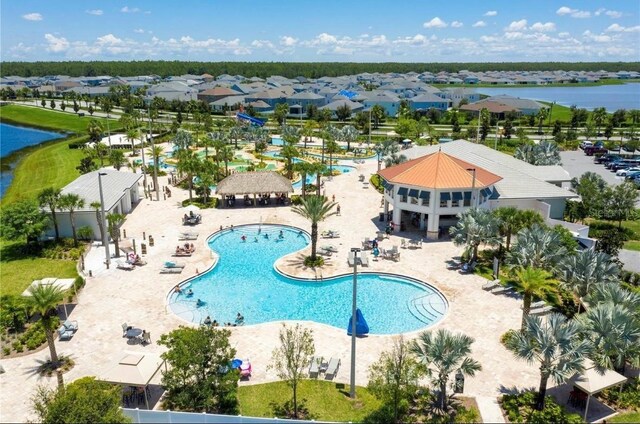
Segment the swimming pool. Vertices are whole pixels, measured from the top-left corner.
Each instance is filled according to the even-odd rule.
[[[169,307],[180,318],[200,324],[208,315],[219,322],[233,322],[239,311],[245,318],[245,325],[284,320],[302,320],[322,323],[346,330],[351,313],[352,285],[352,274],[320,281],[293,279],[282,275],[275,270],[273,264],[279,257],[304,248],[310,241],[308,234],[292,227],[272,225],[246,225],[214,234],[209,240],[209,247],[219,254],[219,259],[214,268],[184,283],[183,288],[193,290],[195,296],[188,298],[183,294],[168,294]],[[448,308],[447,301],[437,289],[412,279],[389,274],[361,273],[358,277],[358,306],[362,311],[369,325],[372,334],[396,334],[421,329],[441,320]],[[205,301],[205,306],[196,307],[197,298]],[[336,255],[346,259],[346,249]],[[279,231],[283,231],[283,238],[279,238]],[[243,235],[248,239],[244,242],[240,239]]]
[[[352,172],[357,168],[351,166],[332,164],[331,169],[340,171],[341,174]],[[317,178],[316,174],[310,174],[306,176],[306,184],[314,184],[317,182]],[[265,151],[264,156],[273,157],[273,158],[280,157],[280,151],[271,151],[266,153]],[[302,184],[301,179],[293,183],[293,188],[296,189],[301,188]],[[293,158],[292,163],[298,163],[302,161],[297,158]],[[327,170],[329,167],[327,164]]]

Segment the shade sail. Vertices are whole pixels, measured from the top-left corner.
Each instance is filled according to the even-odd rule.
[[[22,294],[22,296],[31,296],[30,289],[32,287],[34,288],[40,285],[51,285],[60,289],[64,291],[70,289],[73,285],[76,280],[72,278],[66,279],[59,279],[49,277],[51,278],[45,278],[41,280],[34,280],[26,290]]]

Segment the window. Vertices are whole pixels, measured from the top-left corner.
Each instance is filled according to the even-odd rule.
[[[418,204],[419,190],[415,189],[410,189],[408,194],[411,199],[411,204],[415,204],[416,205]]]
[[[448,207],[448,202],[451,198],[451,196],[449,192],[441,192],[440,195],[440,206],[441,208],[445,208]]]
[[[472,194],[471,192],[464,192],[464,196],[463,205],[464,206],[466,207],[471,206],[471,202]]]
[[[419,197],[421,200],[421,205],[423,206],[427,206],[427,208],[430,204],[430,192],[428,191],[421,191],[419,195]]]
[[[459,206],[459,201],[457,200],[452,200],[451,205],[451,207],[459,207],[460,205]]]
[[[401,202],[406,203],[407,203],[407,197],[406,195],[402,195],[401,198]]]
[[[452,202],[451,207],[458,207],[460,206],[460,202],[463,198],[463,194],[460,192],[456,192],[452,193]]]

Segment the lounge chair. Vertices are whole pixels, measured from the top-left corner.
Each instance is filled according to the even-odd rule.
[[[67,320],[61,325],[66,329],[70,331],[76,332],[78,329],[78,322],[74,320]]]
[[[183,268],[175,267],[163,267],[160,271],[161,274],[178,274],[182,272]]]
[[[366,253],[362,252],[360,257],[360,261],[363,266],[369,266],[368,256]]]
[[[372,245],[370,240],[367,236],[362,242],[362,248],[363,250],[367,250],[372,249]]]
[[[409,240],[408,243],[408,247],[411,248],[422,248],[422,240]]]
[[[131,326],[129,326],[126,322],[122,324],[123,337],[125,337],[126,336],[128,331],[133,327]]]
[[[197,239],[199,234],[197,233],[181,233],[178,239],[181,240],[195,240]]]
[[[329,362],[328,366],[325,372],[325,379],[329,380],[333,380],[335,377],[339,369],[339,367],[341,363],[340,359],[334,358],[332,357]]]
[[[189,257],[193,254],[192,253],[191,251],[179,250],[181,251],[177,251],[171,256],[178,257]]]
[[[336,253],[338,252],[338,248],[333,245],[325,245],[320,248],[323,250],[325,250],[329,252]]]
[[[477,264],[477,262],[475,261],[471,261],[473,262],[463,263],[460,269],[460,273],[471,273],[474,271]]]
[[[407,242],[403,239],[401,241],[401,245],[400,247],[404,249],[406,249],[408,246]]]
[[[62,325],[57,329],[58,335],[60,340],[70,340],[73,336],[75,331],[69,330],[63,325]]]
[[[322,256],[328,257],[332,256],[332,252],[328,250],[323,249],[321,248],[317,253]]]
[[[507,293],[513,290],[513,287],[509,286],[498,286],[491,290],[491,293],[496,294],[502,294]]]
[[[484,285],[483,283],[482,289],[485,290],[492,290],[500,285],[500,281],[499,279],[495,279],[497,280],[487,281]]]
[[[336,231],[332,230],[322,231],[321,236],[324,238],[339,238],[340,236],[338,231]]]
[[[317,378],[320,372],[319,367],[321,358],[312,357],[309,369],[309,377],[312,378]]]
[[[545,307],[534,309],[530,311],[530,314],[535,315],[542,315],[552,311],[553,310],[553,306],[545,306]]]
[[[184,263],[172,261],[165,261],[164,263],[164,267],[167,268],[183,268],[187,265]]]
[[[543,300],[539,301],[538,301],[531,303],[530,308],[531,310],[539,308],[542,308],[546,306],[546,302]],[[524,304],[519,307],[521,308],[519,309],[523,309]]]
[[[348,256],[348,262],[349,266],[354,266],[355,260],[355,252],[351,251],[349,251]]]
[[[117,260],[116,262],[118,270],[119,269],[128,270],[132,270],[134,269],[134,265],[131,264],[123,261],[121,260]]]

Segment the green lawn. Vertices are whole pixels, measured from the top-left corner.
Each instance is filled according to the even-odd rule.
[[[75,114],[66,113],[48,108],[39,108],[14,105],[0,106],[0,120],[6,123],[12,123],[41,128],[70,132],[81,133],[85,133],[88,123],[92,118],[88,115],[84,117],[80,117]],[[116,121],[111,120],[111,130],[115,130],[119,126]],[[102,118],[96,118],[103,123],[103,125],[106,129],[106,119]]]
[[[321,380],[302,380],[298,389],[298,399],[307,399],[306,406],[316,420],[360,422],[367,416],[379,408],[382,404],[363,387],[356,387],[357,400],[353,401],[349,398],[349,386]],[[238,389],[238,395],[240,407],[240,413],[245,416],[263,417],[274,418],[270,402],[283,403],[291,398],[291,389],[284,381],[257,385],[243,386]]]
[[[640,421],[640,412],[628,412],[630,413],[625,413],[617,415],[609,419],[608,421],[614,423],[639,423]]]
[[[627,221],[622,221],[622,227],[629,229],[634,232],[634,236],[624,244],[624,249],[636,251],[640,251],[640,220],[629,220]],[[606,221],[588,220],[587,224],[590,222],[598,222],[609,223],[613,225],[617,225],[617,222],[613,221]]]
[[[0,295],[11,294],[21,294],[29,285],[34,280],[48,277],[65,278],[74,278],[78,276],[76,269],[76,262],[72,260],[58,260],[26,255],[20,250],[22,242],[11,242],[0,240],[0,265],[2,281],[0,285]]]
[[[14,172],[13,179],[2,200],[3,203],[10,203],[20,199],[35,198],[40,190],[46,187],[62,188],[80,175],[76,167],[84,155],[81,149],[69,149],[68,145],[71,140],[49,143],[33,150],[20,161]]]

